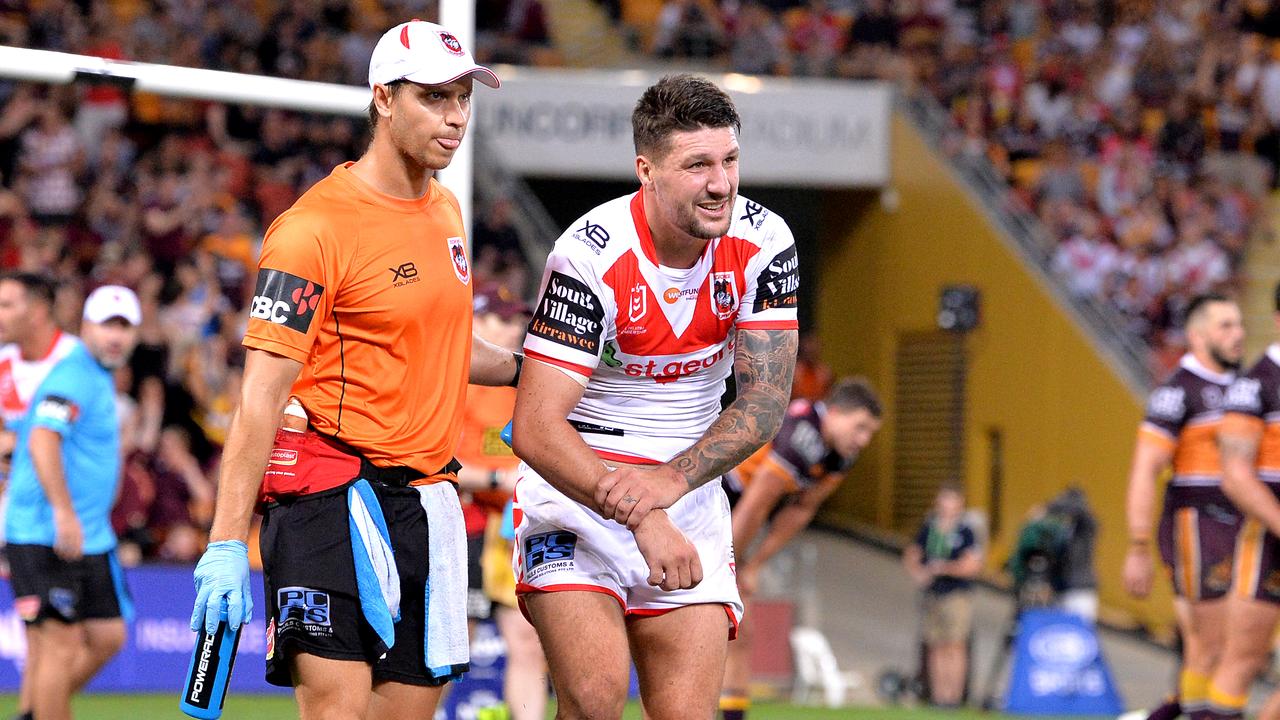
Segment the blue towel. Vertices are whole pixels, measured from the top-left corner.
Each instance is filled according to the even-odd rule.
[[[400,620],[400,581],[386,523],[377,497],[367,480],[360,479],[348,489],[349,524],[358,591],[362,611],[368,623],[376,632],[385,648],[389,650],[394,644],[394,623]]]

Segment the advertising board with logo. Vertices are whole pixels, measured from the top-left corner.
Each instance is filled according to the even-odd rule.
[[[1076,616],[1061,610],[1025,610],[1020,617],[1014,661],[1005,708],[1009,713],[1061,715],[1108,715],[1113,717],[1124,711],[1124,706],[1102,654],[1095,629]]]

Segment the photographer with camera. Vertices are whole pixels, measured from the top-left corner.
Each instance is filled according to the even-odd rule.
[[[1097,530],[1097,522],[1082,490],[1071,486],[1045,505],[1034,508],[1019,532],[1018,543],[1006,566],[1013,577],[1018,610],[1034,607],[1058,607],[1078,616],[1092,624],[1096,621],[1098,602],[1094,555]]]

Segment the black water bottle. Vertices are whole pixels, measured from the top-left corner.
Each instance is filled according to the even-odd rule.
[[[220,717],[235,659],[240,633],[244,626],[231,631],[227,618],[227,606],[224,598],[220,613],[220,621],[214,633],[210,634],[201,626],[193,653],[179,708],[187,715],[204,720],[215,720]]]

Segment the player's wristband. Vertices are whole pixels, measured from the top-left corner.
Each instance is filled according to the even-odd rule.
[[[510,387],[517,387],[520,379],[524,357],[522,353],[513,353],[513,358],[516,366],[514,374],[511,381],[506,385]]]

